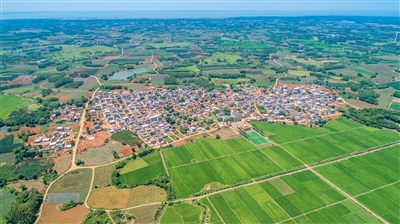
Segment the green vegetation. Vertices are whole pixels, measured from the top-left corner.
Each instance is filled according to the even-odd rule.
[[[1,200],[0,207],[0,222],[5,219],[6,214],[8,213],[11,207],[12,203],[16,200],[16,196],[12,193],[6,189],[0,189],[0,196]]]
[[[137,134],[126,130],[122,130],[113,134],[111,137],[114,140],[121,142],[123,145],[128,144],[133,147],[134,146],[138,146],[140,149],[142,142],[141,144],[141,140],[137,137]]]
[[[11,113],[11,112],[17,108],[24,107],[28,106],[32,104],[32,102],[26,99],[21,98],[16,96],[12,96],[0,95],[1,109],[0,118],[7,118]]]
[[[159,175],[161,174],[165,174],[164,166],[163,166],[160,154],[158,153],[153,153],[140,158],[139,159],[139,164],[141,159],[148,164],[147,166],[143,166],[143,168],[133,169],[132,171],[128,171],[134,167],[136,168],[135,166],[136,162],[136,160],[134,160],[130,162],[126,165],[128,167],[125,169],[121,169],[122,172],[119,178],[119,179],[123,184],[130,185],[136,184],[154,179],[155,178]],[[133,163],[135,164],[130,164]]]
[[[215,207],[226,223],[238,222],[245,223],[266,223],[283,221],[290,217],[294,217],[302,214],[345,199],[346,198],[333,189],[323,181],[309,171],[307,171],[286,176],[256,185],[240,188],[215,195],[209,197]],[[278,179],[279,183],[273,183]]]
[[[80,169],[75,171],[71,171],[67,173],[53,184],[49,191],[48,190],[49,195],[53,193],[79,193],[79,201],[84,201],[89,191],[91,179],[92,171],[91,169]]]
[[[83,224],[107,224],[112,223],[110,219],[105,211],[101,209],[96,209],[98,210],[90,210],[88,214],[83,222]]]
[[[186,203],[182,203],[180,204],[176,204],[172,206],[168,206],[163,214],[161,218],[160,223],[199,223],[200,221],[200,209],[194,205],[190,205]]]
[[[230,54],[218,52],[216,52],[211,56],[203,60],[208,63],[224,62],[232,64],[236,62],[237,60],[242,59],[243,59],[241,56],[237,55]]]
[[[5,219],[7,223],[34,223],[37,217],[37,213],[39,210],[43,197],[36,189],[32,189],[28,191],[23,191],[18,194],[15,200],[12,204],[9,211],[6,216]]]
[[[84,203],[82,202],[76,202],[71,200],[72,201],[63,204],[58,208],[62,211],[65,211],[75,207],[78,205],[82,205]]]
[[[359,110],[357,110],[353,108],[349,108],[349,113],[344,115],[351,118],[355,120],[360,123],[370,126],[378,128],[382,128],[395,129],[399,131],[400,131],[400,129],[398,125],[400,124],[400,112],[381,109],[370,108]]]
[[[254,131],[250,131],[245,133],[248,135],[248,139],[252,142],[257,145],[264,144],[268,143],[268,141],[256,132]]]

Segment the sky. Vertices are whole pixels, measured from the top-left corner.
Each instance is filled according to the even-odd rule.
[[[370,12],[385,11],[389,11],[398,16],[399,10],[399,0],[377,0],[373,1],[369,0],[247,0],[159,0],[69,0],[1,0],[1,12],[49,12],[72,11],[193,11],[223,10],[232,11],[242,10],[273,11],[340,11],[358,11],[364,12],[367,16]]]

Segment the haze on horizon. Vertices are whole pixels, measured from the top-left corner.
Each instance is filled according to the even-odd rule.
[[[193,0],[156,0],[152,1],[134,0],[119,0],[115,1],[95,0],[43,0],[37,1],[15,0],[3,0],[1,4],[2,13],[19,12],[72,12],[87,11],[92,12],[99,11],[131,11],[135,12],[140,11],[212,11],[216,10],[221,11],[267,11],[271,12],[276,11],[288,12],[289,14],[292,12],[297,13],[303,11],[306,16],[308,12],[314,12],[314,14],[320,14],[326,12],[336,12],[336,14],[346,14],[351,15],[351,12],[358,12],[357,15],[370,15],[371,12],[380,12],[383,16],[387,11],[393,16],[399,15],[399,1],[395,0],[372,1],[358,0],[345,1],[339,0],[284,0],[280,1],[274,0],[253,0],[247,1],[225,0],[207,0],[203,1]]]

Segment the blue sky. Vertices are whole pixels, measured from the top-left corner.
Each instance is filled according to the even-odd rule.
[[[153,11],[176,11],[199,10],[253,10],[284,11],[363,11],[367,12],[372,11],[386,11],[399,12],[399,0],[378,0],[374,1],[366,0],[283,0],[251,0],[247,1],[229,0],[207,0],[203,1],[197,0],[117,0],[59,0],[1,0],[2,12],[27,12],[60,11]]]

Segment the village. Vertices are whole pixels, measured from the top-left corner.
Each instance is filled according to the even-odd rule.
[[[136,133],[143,141],[152,146],[164,143],[164,138],[169,132],[178,131],[183,134],[192,134],[204,131],[218,124],[214,120],[224,124],[230,122],[258,120],[267,118],[270,123],[295,121],[301,124],[308,125],[313,124],[324,118],[338,115],[333,104],[342,103],[342,99],[332,96],[330,92],[316,85],[308,87],[304,86],[289,88],[285,85],[275,89],[271,88],[264,89],[253,87],[244,88],[238,92],[233,92],[227,84],[225,94],[216,90],[208,91],[201,89],[192,89],[191,87],[182,85],[173,90],[151,87],[149,91],[128,91],[100,92],[92,99],[94,103],[89,109],[90,116],[97,115],[109,124],[108,135],[120,130],[129,130]],[[94,127],[100,129],[99,125]]]
[[[243,88],[238,92],[233,92],[228,84],[224,93],[216,90],[208,91],[201,88],[195,90],[189,86],[181,85],[174,89],[150,87],[150,91],[137,91],[117,90],[110,92],[99,91],[93,98],[87,110],[88,115],[94,119],[91,128],[87,128],[82,142],[91,141],[97,141],[93,134],[100,132],[105,132],[110,136],[114,133],[121,130],[127,130],[137,133],[138,137],[146,144],[152,146],[163,145],[167,137],[177,140],[215,128],[226,126],[230,123],[244,124],[240,127],[245,131],[252,128],[240,121],[248,121],[262,120],[272,123],[292,123],[307,125],[312,125],[323,119],[338,116],[335,106],[343,103],[342,98],[337,98],[324,88],[317,85],[309,86],[305,85],[293,87],[283,85],[277,88],[259,88],[251,86]],[[32,145],[41,145],[41,150],[68,150],[72,148],[74,136],[71,136],[71,128],[60,126],[48,136],[36,136]],[[50,119],[63,119],[72,123],[80,120],[83,108],[72,105],[68,105],[54,111]]]

